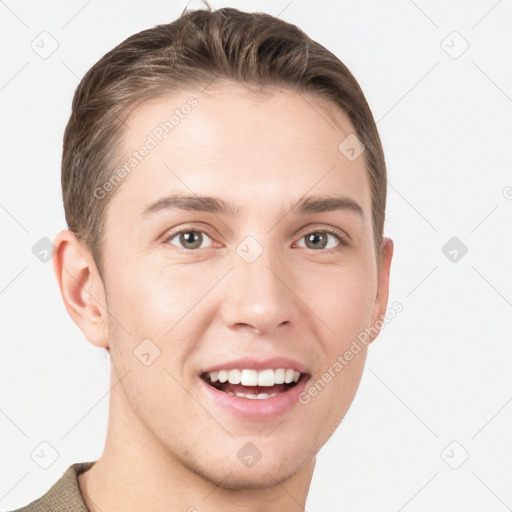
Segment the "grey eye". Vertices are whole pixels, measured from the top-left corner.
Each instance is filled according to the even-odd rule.
[[[339,244],[339,239],[334,235],[330,233],[323,231],[317,231],[308,234],[301,238],[301,241],[305,239],[305,247],[312,249],[328,249],[336,247],[338,241]]]
[[[170,244],[176,239],[178,239],[178,243],[182,248],[190,250],[202,248],[203,242],[211,239],[205,233],[198,231],[189,230],[178,233],[168,240]]]

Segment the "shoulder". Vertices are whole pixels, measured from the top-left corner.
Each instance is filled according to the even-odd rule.
[[[89,469],[96,461],[76,463],[70,466],[63,475],[44,495],[22,508],[10,512],[89,512],[85,504],[80,491],[77,478],[79,474]]]

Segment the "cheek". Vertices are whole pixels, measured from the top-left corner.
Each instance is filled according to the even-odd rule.
[[[323,339],[324,358],[318,372],[310,384],[310,391],[304,397],[304,401],[314,403],[317,413],[324,415],[323,422],[326,432],[330,436],[344,416],[354,397],[362,375],[367,353],[367,346],[357,341],[359,335],[370,325],[376,291],[376,285],[371,265],[361,264],[339,269],[324,277],[322,292],[317,289],[315,296],[318,315],[333,332]]]
[[[314,282],[315,286],[311,290],[311,283],[309,287],[310,293],[304,295],[309,298],[306,302],[317,317],[323,321],[331,335],[331,349],[340,350],[370,324],[376,293],[376,284],[373,275],[363,265],[357,266],[353,265],[345,268],[341,267],[337,269],[331,268],[321,274],[313,275],[309,274],[308,283]]]
[[[112,298],[110,312],[121,319],[135,331],[149,328],[156,336],[161,337],[174,325],[190,312],[215,282],[214,276],[199,270],[193,271],[192,265],[168,267],[165,262],[161,265],[121,265],[110,274],[109,289]]]
[[[111,274],[110,286],[112,297],[109,322],[113,331],[110,344],[128,367],[140,365],[133,355],[139,352],[154,351],[159,354],[151,368],[168,368],[172,373],[185,378],[186,361],[197,346],[197,341],[207,329],[213,315],[217,311],[212,301],[213,294],[208,293],[219,282],[219,275],[225,274],[216,267],[204,265],[202,269],[198,269],[199,265],[170,265],[164,261],[148,265],[131,266],[126,265],[120,266]]]

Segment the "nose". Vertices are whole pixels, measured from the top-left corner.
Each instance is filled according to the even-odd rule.
[[[266,250],[254,261],[249,263],[235,253],[234,265],[225,282],[224,293],[221,306],[221,314],[224,325],[237,330],[248,330],[252,333],[269,334],[275,333],[276,329],[294,325],[298,316],[299,298],[294,294],[291,271],[285,268],[285,263],[270,255],[270,250]]]

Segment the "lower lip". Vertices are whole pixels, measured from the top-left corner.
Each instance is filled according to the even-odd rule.
[[[264,399],[250,399],[231,395],[215,388],[199,377],[200,382],[208,396],[213,400],[214,404],[220,407],[229,413],[243,419],[261,421],[276,419],[290,412],[299,403],[299,396],[304,389],[309,378],[309,375],[301,378],[295,386],[275,396]]]

